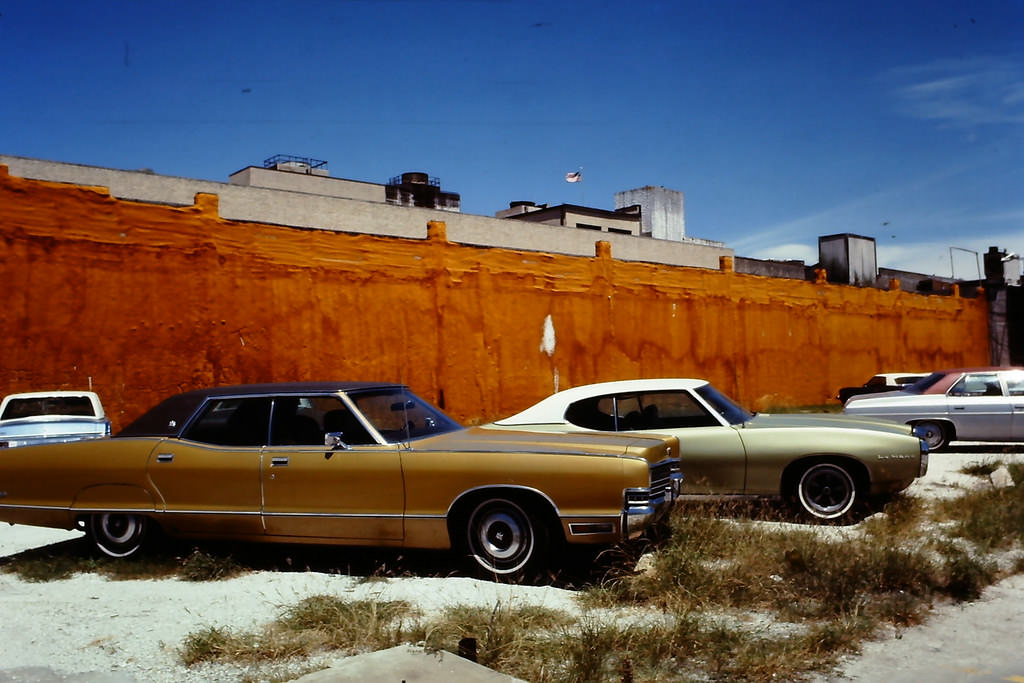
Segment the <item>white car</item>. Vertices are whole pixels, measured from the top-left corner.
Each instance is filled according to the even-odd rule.
[[[977,367],[945,370],[933,373],[926,378],[898,392],[854,396],[845,405],[843,413],[892,420],[914,426],[932,451],[943,448],[953,441],[1024,441],[1024,367]]]
[[[873,376],[861,386],[840,388],[837,395],[838,400],[844,404],[853,396],[872,393],[880,393],[900,390],[927,377],[929,373],[917,372],[903,372],[901,373],[880,373]]]
[[[858,499],[883,498],[904,489],[927,470],[927,449],[909,427],[881,421],[862,420],[831,414],[750,414],[704,380],[676,378],[619,381],[581,386],[556,393],[517,414],[482,427],[547,432],[585,431],[651,432],[679,437],[683,494],[694,496],[780,497],[795,503],[801,512],[812,519],[829,520],[846,517]]]
[[[7,448],[48,443],[59,443],[110,436],[111,426],[97,394],[89,391],[48,391],[11,394],[5,397],[0,405],[0,448]]]

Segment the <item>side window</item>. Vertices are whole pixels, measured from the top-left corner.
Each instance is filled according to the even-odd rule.
[[[953,396],[967,396],[971,397],[980,396],[1002,396],[1002,391],[997,373],[975,373],[966,375],[957,382],[951,389],[949,393]]]
[[[638,395],[619,395],[616,399],[617,431],[627,431],[643,429],[643,416],[642,414],[643,406],[640,401]]]
[[[570,423],[584,428],[602,431],[615,431],[614,400],[610,397],[595,397],[578,401],[570,405],[565,414],[565,419]]]
[[[336,400],[337,405],[324,414],[323,421],[325,433],[340,433],[343,442],[350,445],[364,445],[377,443],[356,417],[353,412]]]
[[[1024,396],[1024,372],[1013,372],[1005,375],[1005,378],[1008,390],[1010,396]]]
[[[638,394],[628,394],[584,399],[571,405],[566,413],[566,420],[578,426],[604,431],[622,431],[668,429],[705,426],[717,426],[721,423],[699,403],[688,391],[667,391]]]
[[[256,447],[265,445],[268,439],[271,403],[270,397],[253,397],[249,398],[216,399],[208,402],[202,414],[182,437],[186,439],[199,442],[219,445]]]
[[[270,444],[280,446],[296,445],[307,446],[324,446],[326,433],[341,433],[343,442],[354,445],[375,443],[373,439],[354,415],[338,398],[331,396],[309,396],[307,397],[277,397],[274,401]]]
[[[641,429],[659,429],[719,426],[720,422],[697,401],[688,391],[673,391],[671,392],[655,392],[644,394],[639,398],[642,404],[641,415]]]
[[[386,391],[360,393],[352,396],[357,408],[374,427],[384,440],[391,443],[417,439],[446,431],[450,420],[430,405],[412,394],[405,391],[386,390]]]

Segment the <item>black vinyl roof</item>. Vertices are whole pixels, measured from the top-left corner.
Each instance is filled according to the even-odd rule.
[[[171,396],[152,408],[119,432],[115,437],[176,436],[195,412],[207,399],[242,396],[314,394],[322,394],[392,388],[404,388],[403,384],[378,382],[293,382],[238,385],[217,387],[194,390]]]

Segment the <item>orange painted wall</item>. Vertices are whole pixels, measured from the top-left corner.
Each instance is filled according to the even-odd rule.
[[[705,376],[749,407],[827,403],[839,386],[862,382],[876,371],[927,370],[989,361],[986,300],[867,289],[615,260],[601,241],[593,259],[448,244],[442,223],[431,224],[427,241],[295,229],[220,219],[215,195],[198,195],[193,207],[172,207],[114,199],[105,189],[14,178],[0,165],[0,291],[4,292],[0,392],[89,387],[99,391],[117,430],[168,393],[214,384],[320,379],[401,380],[466,423],[495,419],[521,409],[556,389],[611,379],[665,376]],[[556,342],[550,355],[542,346],[548,315]]]

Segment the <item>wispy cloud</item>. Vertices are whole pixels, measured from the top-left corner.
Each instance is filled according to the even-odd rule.
[[[875,230],[885,231],[883,224],[866,225],[865,220],[868,215],[891,214],[890,207],[902,204],[898,200],[902,197],[919,192],[923,189],[940,183],[970,170],[974,164],[966,162],[958,162],[896,186],[849,199],[839,204],[787,221],[755,230],[730,244],[740,255],[763,253],[767,248],[776,251],[785,247],[785,243],[816,243],[817,236],[842,232],[864,233],[865,229],[870,237]],[[886,215],[886,219],[893,219],[896,215]]]
[[[943,59],[925,64],[895,68],[884,74],[883,80],[888,84],[900,112],[911,117],[959,127],[972,127],[990,124],[1024,124],[1024,63],[1017,58],[976,57],[962,60]]]

